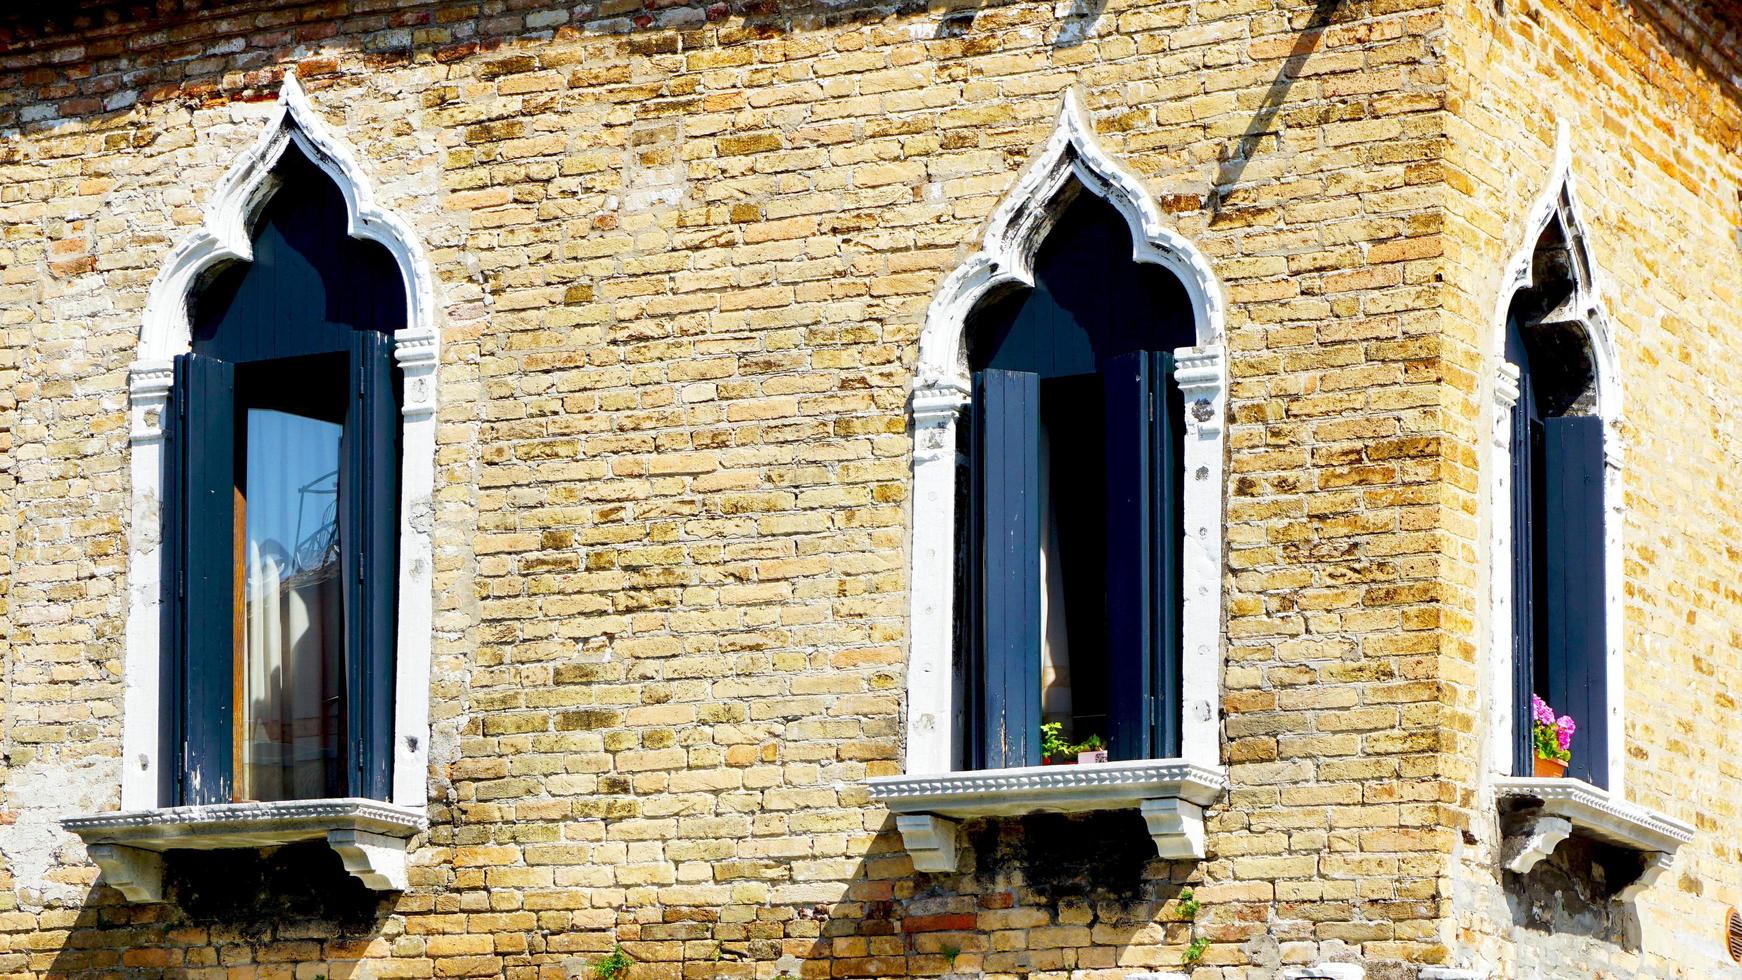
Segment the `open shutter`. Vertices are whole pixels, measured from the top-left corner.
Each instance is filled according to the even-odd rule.
[[[163,727],[167,743],[159,758],[174,761],[167,788],[176,804],[228,803],[232,798],[233,679],[236,650],[236,462],[234,366],[211,357],[185,353],[175,359],[170,412],[165,428],[164,556],[163,702],[174,714]]]
[[[1513,654],[1512,667],[1514,727],[1512,772],[1525,777],[1533,773],[1534,743],[1531,727],[1531,699],[1536,687],[1536,660],[1541,656],[1536,643],[1539,588],[1537,539],[1543,524],[1539,512],[1537,477],[1542,452],[1540,423],[1530,419],[1528,392],[1514,408],[1511,441],[1511,506],[1512,644]]]
[[[1152,360],[1146,352],[1135,352],[1110,360],[1104,372],[1106,463],[1106,605],[1109,749],[1111,758],[1128,761],[1152,757],[1152,709],[1156,677],[1151,628],[1155,588],[1152,555],[1155,487],[1151,479],[1154,377]]]
[[[393,745],[399,481],[399,413],[392,339],[375,331],[358,331],[353,338],[351,354],[351,402],[344,428],[344,470],[340,478],[341,547],[345,569],[344,612],[347,652],[346,731],[350,794],[382,800],[390,797]]]
[[[1132,760],[1171,756],[1178,753],[1180,520],[1178,440],[1181,421],[1171,383],[1172,355],[1158,352],[1134,352],[1111,360],[1104,373],[1106,455],[1107,628],[1109,744],[1115,759]]]
[[[1567,774],[1599,786],[1607,786],[1607,667],[1603,484],[1603,420],[1594,416],[1547,418],[1543,423],[1544,547],[1546,582],[1546,627],[1544,634],[1548,689],[1540,693],[1558,713],[1571,715],[1579,725]]]
[[[1039,765],[1041,709],[1040,536],[1038,448],[1039,444],[1039,376],[1031,373],[988,370],[974,375],[974,469],[981,562],[976,577],[979,588],[978,625],[981,658],[969,694],[977,704],[975,715],[979,738],[974,760],[976,769]]]
[[[1152,650],[1155,661],[1155,698],[1151,712],[1152,751],[1156,757],[1175,758],[1181,753],[1181,689],[1183,502],[1183,461],[1184,420],[1182,399],[1174,381],[1174,359],[1171,352],[1153,353],[1151,401],[1155,412],[1151,425],[1151,479],[1160,492],[1154,497],[1153,539]]]

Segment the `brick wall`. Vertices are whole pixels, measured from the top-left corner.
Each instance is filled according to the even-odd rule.
[[[1737,258],[1737,134],[1742,111],[1734,83],[1736,12],[1723,6],[1670,3],[1549,2],[1458,5],[1447,58],[1465,67],[1452,87],[1448,173],[1447,342],[1469,366],[1453,430],[1470,462],[1486,456],[1487,382],[1498,361],[1492,327],[1502,267],[1524,243],[1524,213],[1547,185],[1561,124],[1619,354],[1624,462],[1623,630],[1627,796],[1697,826],[1698,836],[1632,912],[1591,898],[1578,847],[1556,856],[1541,879],[1528,886],[1497,872],[1494,804],[1474,791],[1463,796],[1473,834],[1457,861],[1454,910],[1446,933],[1458,959],[1492,966],[1498,976],[1729,976],[1736,970],[1722,947],[1724,910],[1742,900],[1742,877],[1736,870],[1738,752],[1742,730],[1735,720],[1738,614],[1731,580],[1739,515],[1730,490],[1735,456],[1729,421],[1737,412],[1735,299],[1742,277]],[[1466,678],[1450,696],[1459,777],[1473,785],[1484,764],[1477,645],[1461,645],[1446,660],[1445,676]],[[1487,569],[1474,534],[1455,603],[1485,638]],[[1474,529],[1484,484],[1471,476],[1456,489]],[[1565,890],[1549,895],[1543,883],[1559,881]]]
[[[1273,977],[1280,964],[1361,959],[1382,979],[1446,956],[1451,857],[1471,809],[1455,787],[1475,604],[1468,408],[1474,344],[1444,329],[1448,38],[1438,7],[1425,1],[923,5],[241,3],[13,17],[1,31],[0,195],[1,374],[18,405],[0,400],[0,491],[0,652],[7,654],[5,888],[0,897],[0,973],[567,977],[621,941],[643,977],[988,975],[1109,977],[1179,965],[1192,938],[1208,938],[1199,977]],[[431,251],[443,313],[437,490],[432,832],[414,854],[413,889],[377,909],[320,855],[227,868],[173,861],[174,905],[124,906],[53,819],[117,804],[127,511],[125,376],[148,283],[228,165],[256,136],[283,68],[292,64],[324,114]],[[908,438],[904,402],[925,304],[1051,127],[1063,89],[1079,86],[1103,140],[1210,256],[1227,293],[1231,371],[1225,713],[1232,796],[1212,812],[1209,861],[1162,864],[1130,815],[976,823],[960,875],[914,876],[887,814],[867,804],[863,776],[897,771],[906,628]],[[1178,896],[1189,885],[1203,909],[1188,923]]]

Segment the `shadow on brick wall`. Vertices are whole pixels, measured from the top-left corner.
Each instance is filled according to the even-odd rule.
[[[1131,810],[1077,816],[1042,814],[1016,819],[977,820],[964,824],[960,868],[956,874],[913,873],[891,819],[881,830],[872,850],[859,865],[843,900],[797,913],[816,920],[815,936],[804,956],[787,956],[778,966],[793,976],[952,976],[1009,975],[1136,966],[1176,967],[1192,939],[1210,924],[1190,921],[1179,900],[1197,863],[1160,861],[1140,814]],[[801,961],[829,961],[821,973]]]
[[[47,976],[72,978],[146,975],[173,978],[210,975],[213,968],[283,967],[288,975],[294,963],[359,958],[387,928],[394,900],[370,890],[345,870],[337,854],[322,842],[309,842],[264,853],[249,850],[170,853],[165,861],[165,903],[129,904],[114,890],[99,884],[83,899],[47,970]],[[335,968],[330,975],[335,980],[347,974]]]
[[[1558,938],[1579,937],[1613,944],[1630,953],[1640,950],[1641,925],[1633,903],[1612,901],[1617,884],[1633,880],[1641,870],[1638,856],[1575,836],[1563,842],[1549,859],[1541,861],[1526,874],[1503,873],[1504,890],[1514,926]]]

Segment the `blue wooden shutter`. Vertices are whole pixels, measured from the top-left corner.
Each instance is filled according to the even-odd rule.
[[[1155,515],[1152,520],[1153,598],[1153,624],[1152,647],[1155,658],[1155,696],[1151,716],[1152,751],[1156,757],[1176,757],[1180,754],[1181,690],[1183,499],[1183,460],[1184,419],[1182,399],[1174,381],[1174,359],[1171,352],[1158,352],[1151,355],[1153,419],[1151,423],[1151,471],[1153,484],[1160,490],[1153,500]]]
[[[1540,693],[1558,713],[1571,715],[1579,725],[1567,774],[1604,787],[1607,781],[1607,660],[1605,593],[1605,538],[1603,496],[1603,421],[1594,415],[1547,418],[1543,423],[1543,449],[1545,504],[1546,619],[1544,635],[1548,688]]]
[[[1153,363],[1145,352],[1135,352],[1110,360],[1104,373],[1106,475],[1108,740],[1111,757],[1122,760],[1144,759],[1152,756],[1152,705],[1156,678],[1151,629],[1155,588],[1152,576],[1153,506],[1156,489],[1151,480]]]
[[[236,458],[234,366],[212,357],[184,354],[175,359],[170,414],[165,429],[163,636],[164,700],[171,716],[163,726],[167,743],[160,758],[173,768],[166,787],[177,804],[228,803],[232,798],[233,681],[236,650]]]
[[[1178,753],[1179,683],[1180,488],[1179,449],[1181,421],[1171,382],[1172,356],[1162,352],[1135,352],[1110,360],[1104,374],[1106,461],[1107,700],[1110,752],[1115,759],[1132,760],[1170,756]]]
[[[1511,442],[1512,578],[1513,710],[1516,721],[1513,743],[1513,774],[1527,776],[1533,773],[1534,743],[1531,728],[1531,696],[1535,693],[1536,635],[1538,586],[1536,537],[1541,527],[1536,513],[1538,496],[1536,459],[1540,454],[1540,423],[1533,422],[1524,397],[1514,408]]]
[[[975,374],[973,395],[976,496],[980,548],[978,628],[981,659],[968,696],[978,704],[974,714],[979,736],[972,763],[979,769],[1039,765],[1041,709],[1040,672],[1041,640],[1040,618],[1039,407],[1039,375],[1031,373],[988,370]]]
[[[344,611],[347,651],[346,732],[351,794],[384,800],[391,796],[393,746],[399,481],[399,414],[392,339],[374,331],[358,331],[353,338],[351,357],[351,402],[344,428],[344,470],[340,478],[341,548],[345,568]]]

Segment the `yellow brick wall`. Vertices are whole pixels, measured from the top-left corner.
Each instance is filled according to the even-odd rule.
[[[970,7],[745,4],[329,3],[248,0],[143,16],[121,5],[8,20],[0,31],[0,501],[0,651],[7,659],[0,975],[105,975],[126,966],[184,976],[571,976],[621,941],[641,977],[986,975],[1120,977],[1134,967],[1177,967],[1192,937],[1210,939],[1199,977],[1273,977],[1281,964],[1357,959],[1388,980],[1445,957],[1453,852],[1470,810],[1454,783],[1476,607],[1469,408],[1477,357],[1442,317],[1447,190],[1446,27],[1429,1],[1004,3]],[[117,805],[127,510],[125,378],[148,282],[265,118],[283,67],[294,64],[321,111],[431,251],[442,313],[431,834],[414,853],[411,890],[379,909],[337,908],[317,893],[272,909],[227,907],[192,867],[180,906],[124,906],[53,819]],[[863,777],[897,770],[906,638],[909,457],[905,402],[923,309],[1050,129],[1066,87],[1079,86],[1106,148],[1134,169],[1225,284],[1231,364],[1225,714],[1232,795],[1212,812],[1209,861],[1165,865],[1127,814],[1066,828],[1045,818],[970,826],[963,874],[914,877],[887,814],[868,804]],[[1204,909],[1185,923],[1176,896],[1189,883]]]
[[[1471,533],[1448,604],[1481,627],[1444,657],[1451,736],[1459,747],[1454,775],[1471,788],[1462,797],[1474,833],[1460,853],[1446,938],[1457,959],[1492,966],[1496,976],[1725,976],[1736,969],[1722,948],[1724,909],[1742,901],[1735,842],[1742,825],[1737,805],[1742,726],[1736,719],[1739,616],[1733,584],[1738,526],[1733,428],[1742,381],[1737,375],[1737,137],[1742,105],[1734,83],[1733,12],[1704,5],[1573,0],[1499,4],[1472,0],[1449,9],[1451,77],[1448,168],[1446,340],[1462,366],[1447,423],[1468,466],[1487,458],[1489,380],[1500,358],[1492,333],[1502,268],[1524,242],[1524,215],[1550,179],[1558,126],[1564,126],[1576,189],[1618,349],[1624,405],[1623,631],[1627,796],[1696,826],[1697,837],[1632,912],[1569,898],[1556,902],[1525,900],[1515,876],[1498,874],[1493,803],[1476,793],[1484,718],[1476,683],[1488,647],[1485,536],[1493,519],[1483,480],[1462,467],[1453,498]]]

